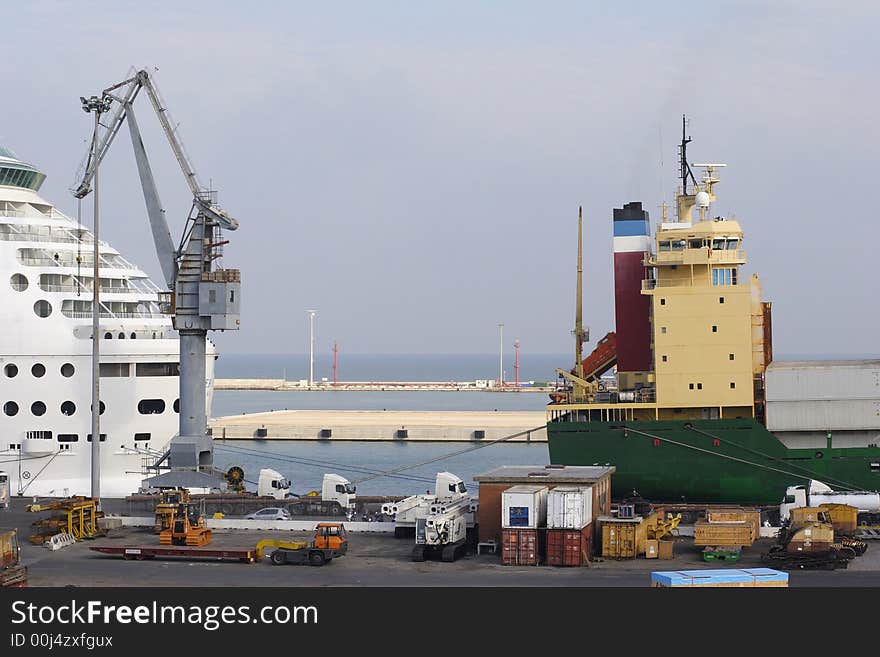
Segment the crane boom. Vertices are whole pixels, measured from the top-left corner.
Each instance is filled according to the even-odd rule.
[[[153,467],[157,470],[166,457],[171,472],[147,479],[144,483],[157,487],[213,487],[218,480],[213,469],[213,445],[207,429],[206,388],[206,343],[208,330],[234,330],[239,328],[240,274],[237,269],[221,269],[216,266],[224,242],[220,235],[221,229],[236,230],[240,224],[217,205],[214,193],[202,186],[152,78],[146,70],[140,70],[133,76],[104,90],[100,102],[106,111],[116,104],[108,125],[96,123],[95,146],[89,157],[79,185],[73,190],[74,196],[81,199],[91,191],[90,184],[123,123],[127,120],[156,251],[166,282],[171,290],[170,314],[180,339],[179,396],[179,432],[172,440],[166,453]],[[141,89],[145,90],[193,196],[192,205],[179,247],[175,248],[135,114],[133,104]],[[99,125],[104,129],[99,136]]]

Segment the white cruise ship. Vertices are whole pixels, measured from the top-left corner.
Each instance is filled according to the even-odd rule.
[[[3,409],[0,437],[0,470],[8,473],[10,495],[63,497],[91,493],[91,332],[93,273],[93,234],[37,194],[45,175],[0,145],[0,296],[4,329],[0,333],[0,403]],[[160,313],[157,286],[139,269],[106,243],[100,241],[101,461],[101,496],[122,497],[138,490],[146,464],[153,462],[178,430],[179,344],[169,316]],[[216,350],[209,341],[206,373],[208,410],[211,400]]]

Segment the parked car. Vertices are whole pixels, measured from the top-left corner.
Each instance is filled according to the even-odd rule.
[[[290,514],[286,509],[275,507],[267,507],[245,515],[245,519],[264,520],[290,520]]]

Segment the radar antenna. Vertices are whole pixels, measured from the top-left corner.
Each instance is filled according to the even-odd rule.
[[[682,195],[688,195],[687,186],[688,177],[696,187],[697,184],[688,161],[686,152],[687,144],[692,141],[690,137],[686,136],[687,120],[685,114],[682,117],[682,140],[679,147],[680,153],[680,176],[682,183]]]

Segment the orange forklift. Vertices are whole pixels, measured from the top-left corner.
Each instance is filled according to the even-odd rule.
[[[265,548],[270,547],[276,547],[270,557],[273,564],[280,565],[288,563],[299,564],[307,563],[313,566],[321,566],[335,558],[346,554],[348,547],[346,531],[342,523],[323,522],[316,524],[314,538],[311,542],[295,542],[272,539],[261,540],[256,546],[256,561],[262,561]]]

